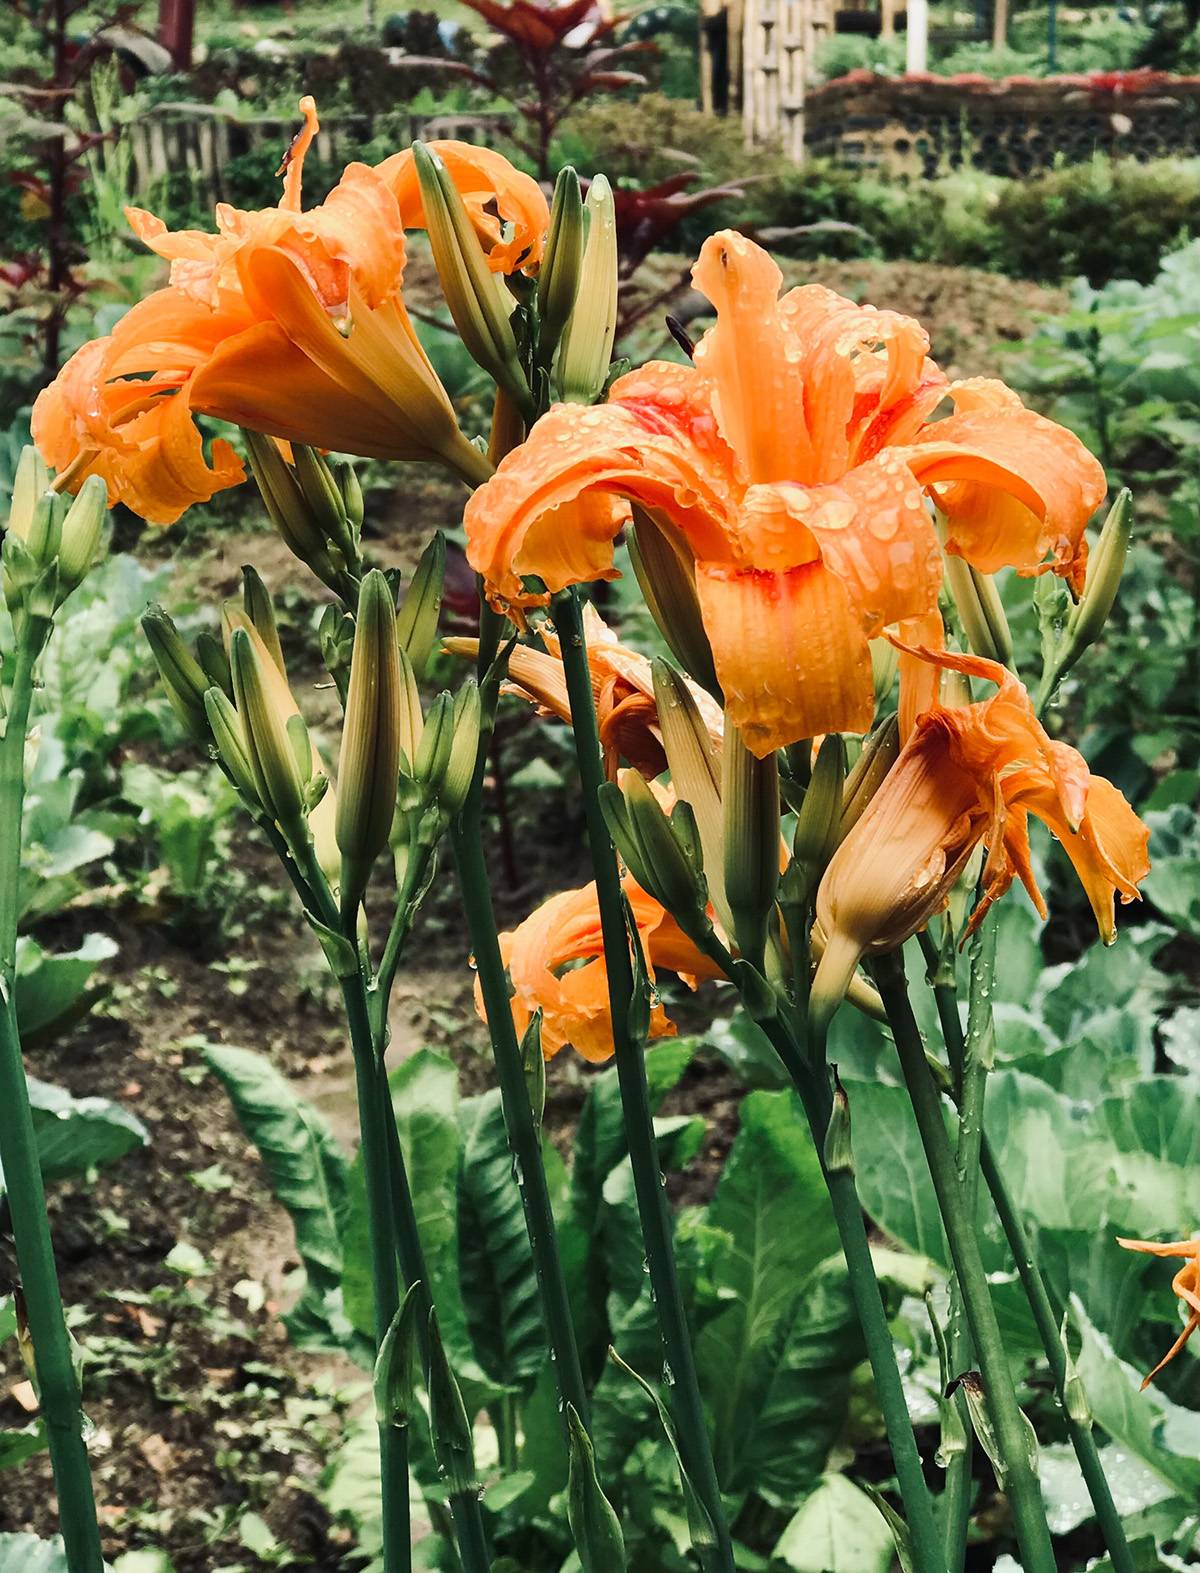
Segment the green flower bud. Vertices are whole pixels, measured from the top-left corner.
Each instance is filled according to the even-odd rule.
[[[335,832],[343,860],[341,887],[343,906],[352,907],[362,898],[374,860],[387,844],[396,804],[401,740],[401,678],[392,593],[382,572],[374,569],[365,576],[360,588],[354,645],[338,771],[339,795]]]
[[[557,364],[557,379],[561,398],[566,402],[592,404],[603,389],[608,375],[616,329],[618,282],[617,274],[618,260],[615,206],[609,181],[598,173],[591,182],[585,204],[588,228],[575,304],[564,331]]]
[[[456,694],[452,711],[453,727],[451,748],[438,794],[440,808],[448,819],[457,815],[465,802],[474,777],[478,756],[481,716],[481,702],[477,683],[468,679]]]
[[[220,640],[206,629],[197,636],[195,648],[197,660],[210,684],[217,686],[230,698],[232,698],[232,681],[227,654]]]
[[[541,366],[549,367],[576,298],[584,246],[584,215],[579,180],[574,169],[567,165],[560,172],[556,182],[545,249],[538,276],[537,301],[539,317],[538,359]]]
[[[231,701],[221,688],[214,686],[207,690],[204,699],[207,722],[220,759],[237,789],[251,806],[258,810],[260,805],[242,724]]]
[[[760,761],[747,749],[739,731],[727,715],[722,756],[722,783],[724,875],[725,896],[732,914],[734,936],[743,958],[761,967],[765,947],[768,917],[776,897],[779,882],[780,806],[777,762],[773,753]]]
[[[337,589],[338,569],[330,554],[324,533],[313,517],[294,470],[284,459],[274,439],[258,433],[244,431],[250,466],[268,514],[275,528],[289,550],[331,588]]]
[[[442,605],[446,556],[445,536],[438,530],[424,550],[402,601],[396,620],[398,640],[409,657],[415,674],[424,677],[436,637]]]
[[[247,565],[242,567],[243,591],[243,605],[246,615],[258,633],[269,655],[281,674],[286,677],[286,669],[277,627],[273,602],[270,593],[258,572],[251,566]]]
[[[567,1494],[568,1519],[583,1573],[625,1573],[627,1565],[623,1536],[619,1519],[604,1494],[597,1477],[593,1447],[589,1436],[574,1406],[568,1402],[566,1410],[568,1429],[569,1463]]]
[[[1013,645],[1006,614],[992,575],[980,572],[960,556],[947,552],[944,558],[945,578],[961,623],[971,649],[975,654],[1009,667],[1013,665]]]
[[[893,714],[879,723],[864,741],[861,751],[846,779],[843,789],[839,839],[843,839],[858,821],[899,755],[899,729],[897,717]]]
[[[17,466],[5,532],[28,544],[32,531],[34,511],[49,489],[51,479],[49,470],[35,447],[27,444],[22,450]]]
[[[679,801],[691,806],[703,855],[703,867],[710,901],[727,936],[733,934],[733,918],[726,897],[724,879],[724,832],[720,785],[721,763],[695,699],[681,675],[660,658],[651,666],[659,725],[672,779]]]
[[[297,443],[293,448],[295,475],[302,496],[314,523],[325,539],[340,555],[340,561],[350,568],[358,562],[358,542],[348,517],[342,489],[329,464],[315,449]]]
[[[265,681],[262,663],[267,658],[259,654],[246,629],[234,627],[230,643],[230,662],[237,711],[244,731],[248,761],[257,796],[265,811],[291,840],[299,839],[304,834],[306,776],[299,767],[294,740],[288,729],[289,717],[282,713]]]
[[[793,847],[794,860],[803,870],[813,890],[839,843],[846,753],[844,740],[839,734],[829,734],[824,738],[802,803],[798,812]]]
[[[1122,490],[1106,518],[1096,547],[1090,556],[1083,595],[1069,615],[1064,640],[1061,671],[1065,672],[1100,635],[1111,611],[1120,585],[1134,522],[1131,492],[1127,488]]]
[[[86,479],[65,515],[58,555],[60,593],[64,599],[81,583],[91,569],[99,546],[108,505],[107,486],[101,477],[93,475]]]
[[[695,581],[694,559],[688,545],[668,521],[634,506],[634,526],[627,538],[631,562],[646,604],[672,653],[699,684],[719,699],[720,695],[711,648],[703,623]]]
[[[143,616],[141,625],[157,666],[169,701],[188,734],[195,739],[208,739],[209,729],[204,697],[212,681],[190,652],[169,615],[160,606],[151,606]]]
[[[401,767],[411,778],[415,772],[415,763],[420,747],[425,725],[418,686],[412,664],[405,649],[401,646],[398,652],[400,672],[400,707],[399,714]]]
[[[339,489],[343,512],[356,543],[359,538],[365,514],[364,496],[357,472],[352,462],[347,459],[340,459],[333,462],[330,467]]]
[[[461,197],[439,157],[418,140],[412,148],[423,204],[426,230],[446,302],[463,343],[474,360],[511,394],[526,414],[532,416],[532,398],[520,361],[510,318],[513,302],[502,279],[490,269]]]
[[[690,934],[704,921],[706,892],[650,786],[637,771],[630,772],[622,789],[607,783],[601,792],[601,807],[613,839],[636,882],[664,906]]]

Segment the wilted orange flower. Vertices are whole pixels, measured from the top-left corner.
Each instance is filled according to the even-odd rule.
[[[590,603],[583,610],[588,659],[607,774],[613,780],[622,757],[651,780],[667,768],[655,699],[651,663],[646,657],[622,644]],[[559,641],[548,625],[539,628],[545,651],[526,645],[514,646],[508,661],[508,678],[501,692],[529,700],[543,713],[570,722],[570,705]],[[723,714],[710,695],[693,683],[688,685],[715,745],[719,748],[723,732]],[[478,639],[447,638],[443,647],[451,654],[473,658],[478,650]]]
[[[705,242],[692,279],[717,308],[717,322],[696,348],[694,367],[654,362],[617,380],[603,407],[555,406],[467,505],[468,556],[501,604],[532,604],[520,576],[538,575],[552,592],[575,582],[614,577],[612,540],[629,515],[624,507],[580,513],[572,530],[558,510],[589,494],[618,494],[668,516],[694,552],[697,591],[729,712],[756,754],[825,731],[865,731],[873,715],[869,637],[935,607],[941,574],[938,542],[924,502],[929,488],[948,517],[947,547],[990,569],[1005,562],[1033,571],[1052,550],[1055,568],[1069,572],[1087,520],[1104,494],[1103,471],[1072,434],[1027,410],[999,383],[950,384],[928,357],[928,337],[912,319],[855,304],[818,285],[779,296],[781,274],[767,253],[737,234],[724,231]],[[928,418],[948,393],[960,412],[932,425]]]
[[[827,942],[814,985],[814,997],[836,1004],[863,954],[893,951],[941,910],[973,850],[982,840],[989,850],[982,874],[984,895],[971,920],[976,926],[987,909],[1019,876],[1043,918],[1047,910],[1032,871],[1028,826],[1030,812],[1045,822],[1062,844],[1088,896],[1102,937],[1109,943],[1115,937],[1114,894],[1130,902],[1148,869],[1148,832],[1119,791],[1103,778],[1092,776],[1078,751],[1047,736],[1022,685],[1006,668],[976,656],[921,650],[912,652],[937,666],[990,680],[999,691],[987,701],[949,708],[937,702],[919,717],[892,770],[831,861],[819,886],[816,915]]]
[[[523,1034],[536,1010],[543,1011],[541,1042],[547,1060],[568,1044],[589,1062],[610,1059],[614,1049],[602,931],[595,883],[551,897],[513,931],[499,935],[501,952],[513,985],[512,1011],[518,1032]],[[651,979],[659,969],[678,973],[690,987],[723,975],[691,942],[664,908],[626,874],[621,882],[635,920]],[[675,1029],[660,1002],[651,1009],[650,1037],[673,1036]],[[487,1019],[477,981],[476,1000],[479,1015]]]
[[[1164,1357],[1140,1384],[1143,1391],[1150,1385],[1154,1378],[1183,1348],[1200,1324],[1200,1239],[1195,1238],[1181,1241],[1157,1243],[1118,1237],[1118,1244],[1127,1249],[1160,1257],[1185,1258],[1185,1263],[1172,1280],[1172,1289],[1187,1307],[1190,1313],[1184,1329]]]
[[[110,335],[83,346],[34,405],[33,436],[47,461],[60,470],[78,461],[73,484],[96,472],[108,483],[109,494],[155,524],[172,524],[187,507],[243,480],[243,468],[229,444],[217,439],[206,463],[194,413],[212,415],[279,438],[371,457],[440,460],[477,481],[488,467],[459,431],[451,404],[416,335],[402,300],[406,223],[421,219],[401,166],[390,160],[378,169],[352,163],[323,205],[304,211],[300,202],[303,161],[318,127],[314,101],[305,97],[300,106],[306,122],[284,162],[282,199],[276,208],[246,213],[221,203],[216,210],[217,232],[169,232],[159,218],[132,208],[127,213],[137,236],[171,263],[170,283],[127,312]],[[491,245],[493,266],[502,266],[519,230],[526,255],[537,249],[528,227],[542,222],[525,186],[533,185],[495,153],[444,143],[439,148]]]

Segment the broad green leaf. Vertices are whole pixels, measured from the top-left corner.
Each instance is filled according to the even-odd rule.
[[[1151,869],[1143,884],[1143,894],[1179,929],[1195,937],[1200,937],[1200,850],[1200,821],[1190,808],[1178,805],[1146,816],[1151,828]]]
[[[113,1573],[174,1573],[173,1564],[164,1552],[150,1548],[123,1553],[113,1565]]]
[[[0,1533],[0,1573],[70,1573],[66,1556],[60,1540],[46,1541],[30,1534],[14,1534]]]
[[[842,1474],[826,1475],[788,1523],[774,1549],[773,1558],[793,1573],[888,1573],[896,1551],[892,1531],[869,1497]]]
[[[16,1466],[48,1447],[48,1439],[43,1423],[39,1420],[20,1428],[10,1429],[0,1429],[0,1472]]]
[[[17,1322],[13,1295],[0,1296],[0,1345],[16,1333]]]
[[[116,954],[117,946],[107,935],[89,934],[74,952],[49,953],[28,936],[18,938],[15,995],[18,1023],[23,1044],[28,1045],[51,1034],[84,1014],[93,997],[88,987],[96,967]]]
[[[1174,1491],[1193,1503],[1200,1497],[1200,1413],[1176,1405],[1154,1385],[1140,1392],[1142,1374],[1118,1358],[1109,1340],[1092,1324],[1081,1301],[1074,1295],[1071,1307],[1072,1324],[1082,1332],[1082,1346],[1077,1365],[1095,1420],[1119,1445],[1139,1458]]]
[[[946,1252],[941,1220],[908,1096],[904,1088],[863,1081],[845,1081],[851,1112],[856,1184],[864,1209],[888,1234],[921,1255],[945,1265]]]
[[[793,1320],[803,1281],[839,1244],[818,1161],[799,1102],[791,1092],[749,1093],[741,1106],[739,1131],[708,1211],[707,1222],[727,1237],[724,1249],[718,1251],[710,1270],[731,1303],[705,1327],[697,1342],[697,1363],[706,1400],[714,1417],[716,1461],[723,1484],[734,1476],[759,1418],[781,1342]]]
[[[462,1147],[458,1186],[459,1271],[466,1320],[478,1362],[490,1381],[502,1388],[530,1389],[547,1359],[547,1340],[542,1321],[538,1286],[524,1220],[521,1192],[524,1176],[519,1173],[509,1147],[499,1091],[495,1090],[463,1102],[459,1110]]]
[[[1067,1535],[1094,1517],[1093,1509],[1074,1449],[1067,1443],[1042,1444],[1039,1453],[1039,1477],[1052,1535]],[[1173,1490],[1144,1460],[1113,1443],[1100,1448],[1101,1462],[1119,1515],[1124,1519],[1171,1499]]]
[[[30,1077],[28,1085],[42,1173],[47,1182],[85,1174],[92,1169],[114,1161],[150,1141],[145,1127],[137,1117],[119,1104],[97,1097],[76,1098],[63,1089]],[[0,1169],[0,1197],[4,1190],[4,1176]]]
[[[832,1448],[847,1422],[852,1372],[867,1356],[843,1258],[839,1255],[829,1258],[807,1277],[800,1290],[794,1317],[772,1365],[759,1413],[734,1462],[728,1488],[740,1491],[753,1490],[777,1506],[788,1507],[811,1489],[824,1470]]]
[[[340,1290],[343,1261],[343,1233],[347,1219],[348,1161],[324,1121],[262,1054],[223,1045],[209,1045],[204,1056],[228,1092],[243,1130],[258,1148],[275,1194],[293,1221],[297,1250],[309,1276],[305,1293],[288,1321],[295,1337],[313,1338],[317,1328],[329,1321],[326,1299]]]

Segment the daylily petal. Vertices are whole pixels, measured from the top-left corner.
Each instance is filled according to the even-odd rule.
[[[728,715],[740,729],[748,747],[759,757],[789,743],[833,731],[866,731],[874,717],[873,681],[868,642],[843,583],[819,561],[777,573],[738,568],[722,563],[697,563],[697,590]]]

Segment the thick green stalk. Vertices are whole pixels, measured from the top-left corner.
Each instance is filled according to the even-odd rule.
[[[940,1097],[926,1061],[924,1046],[909,1002],[902,960],[898,954],[882,958],[875,966],[876,981],[882,995],[919,1130],[985,1386],[985,1399],[1004,1473],[1002,1485],[1011,1505],[1024,1573],[1054,1573],[1056,1565],[1034,1462],[1030,1455],[1031,1439],[1027,1423],[1019,1408],[978,1246],[974,1214],[969,1212],[942,1117]]]
[[[7,1181],[9,1210],[34,1354],[42,1417],[46,1427],[59,1508],[60,1528],[71,1573],[102,1573],[103,1559],[86,1446],[81,1399],[58,1281],[16,1017],[14,982],[19,891],[25,740],[32,694],[32,676],[35,654],[28,626],[17,634],[3,740],[0,744],[0,1121],[0,1159]]]
[[[497,1070],[506,1129],[520,1183],[519,1188],[563,1413],[572,1405],[585,1426],[590,1426],[590,1407],[584,1381],[544,1167],[539,1133],[531,1108],[520,1047],[514,1027],[506,969],[501,954],[482,835],[482,800],[490,727],[486,727],[480,739],[475,778],[461,814],[450,830],[467,924]],[[498,646],[500,621],[481,598],[480,676],[486,675]],[[485,716],[492,708],[485,702]]]
[[[1070,1416],[1065,1389],[1068,1373],[1059,1325],[1029,1237],[985,1133],[980,1136],[979,1165],[1007,1240],[1035,1322],[1069,1434],[1115,1573],[1135,1573],[1135,1565],[1119,1512],[1115,1506],[1091,1425]],[[935,996],[948,1052],[952,1058],[965,1052],[961,1023],[953,998],[943,985],[935,985]]]
[[[671,1212],[663,1186],[647,1085],[642,1044],[630,1033],[629,1010],[633,992],[632,962],[615,853],[600,806],[599,791],[604,779],[600,742],[579,597],[573,590],[557,597],[554,604],[569,697],[586,821],[600,908],[616,1060],[631,1167],[665,1358],[672,1372],[671,1405],[685,1468],[715,1528],[717,1543],[709,1558],[710,1567],[733,1573],[733,1552],[713,1457],[675,1261]]]

